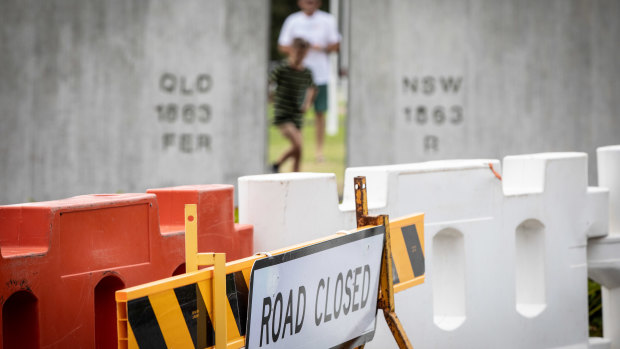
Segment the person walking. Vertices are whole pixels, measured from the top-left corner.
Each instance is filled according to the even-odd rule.
[[[283,136],[290,141],[291,147],[281,155],[277,162],[272,164],[272,170],[275,174],[285,160],[293,158],[293,171],[299,172],[301,160],[303,143],[301,130],[303,123],[303,114],[311,105],[315,89],[311,71],[303,65],[302,61],[309,50],[310,44],[302,38],[294,38],[287,59],[272,71],[269,78],[271,82],[276,84],[274,103],[274,124],[278,126]]]
[[[303,63],[312,71],[314,82],[317,87],[317,93],[314,102],[316,137],[316,160],[321,163],[324,159],[323,151],[325,132],[325,115],[328,109],[328,87],[330,67],[328,53],[339,51],[339,45],[341,37],[337,30],[335,19],[332,15],[318,9],[321,5],[321,0],[298,0],[298,7],[302,10],[288,16],[283,24],[278,41],[278,49],[285,54],[290,54],[293,38],[302,38],[309,42],[311,47]]]

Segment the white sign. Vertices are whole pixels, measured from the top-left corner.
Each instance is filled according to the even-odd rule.
[[[384,238],[384,226],[377,226],[313,245],[256,261],[252,269],[246,337],[246,348],[335,348],[354,347],[370,341],[374,337],[379,277]]]

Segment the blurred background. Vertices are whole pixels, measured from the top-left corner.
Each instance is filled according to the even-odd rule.
[[[288,144],[271,124],[272,108],[268,98],[267,73],[283,56],[277,52],[276,40],[285,17],[299,9],[296,1],[270,0],[246,1],[232,0],[160,2],[133,0],[120,3],[70,0],[6,0],[0,1],[1,36],[0,73],[0,204],[56,199],[87,193],[142,192],[148,188],[194,183],[235,183],[239,176],[264,173]],[[324,163],[315,161],[314,115],[311,109],[305,117],[303,171],[336,172],[341,196],[344,169],[348,167],[459,158],[500,158],[514,154],[555,151],[578,151],[590,154],[590,184],[595,184],[594,148],[620,141],[620,69],[619,65],[620,7],[618,0],[538,0],[405,1],[334,0],[321,2],[321,9],[333,15],[342,38],[339,53],[330,55],[332,83]],[[289,172],[290,163],[281,169]]]
[[[143,192],[147,189],[188,184],[226,183],[236,185],[239,176],[267,173],[271,162],[289,145],[272,124],[273,108],[268,99],[268,73],[283,56],[278,53],[276,40],[285,17],[299,9],[296,1],[270,0],[187,0],[169,1],[129,0],[118,2],[95,0],[0,0],[0,205],[58,199],[89,193]],[[333,84],[324,162],[317,162],[314,152],[314,113],[311,109],[305,117],[302,171],[336,173],[340,198],[345,167],[466,158],[500,158],[515,154],[556,151],[588,152],[590,183],[596,185],[595,148],[620,142],[620,0],[385,0],[323,0],[321,9],[334,15],[342,40],[339,54],[331,54]],[[595,285],[591,285],[591,299],[601,298]],[[593,305],[591,315],[600,314],[600,306]]]

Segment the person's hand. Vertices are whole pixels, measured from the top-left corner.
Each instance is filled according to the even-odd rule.
[[[327,50],[319,45],[313,45],[310,47],[314,50],[319,51],[324,51]]]

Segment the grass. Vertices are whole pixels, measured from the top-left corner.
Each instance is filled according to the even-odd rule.
[[[303,139],[303,151],[302,156],[301,171],[306,172],[312,172],[335,173],[337,184],[339,197],[342,197],[345,165],[345,126],[344,103],[339,107],[339,125],[337,134],[333,135],[326,135],[324,145],[324,162],[319,162],[315,161],[315,153],[316,147],[314,116],[313,110],[308,111],[304,117],[304,125],[302,129]],[[282,136],[278,128],[272,124],[273,116],[273,108],[271,103],[268,108],[269,132],[269,153],[268,155],[269,163],[275,162],[282,153],[289,148],[290,144],[288,140]],[[280,172],[292,172],[292,160],[288,159],[280,168]]]
[[[588,293],[589,315],[589,337],[603,337],[602,316],[602,307],[601,286],[597,283],[590,279],[588,279]]]

